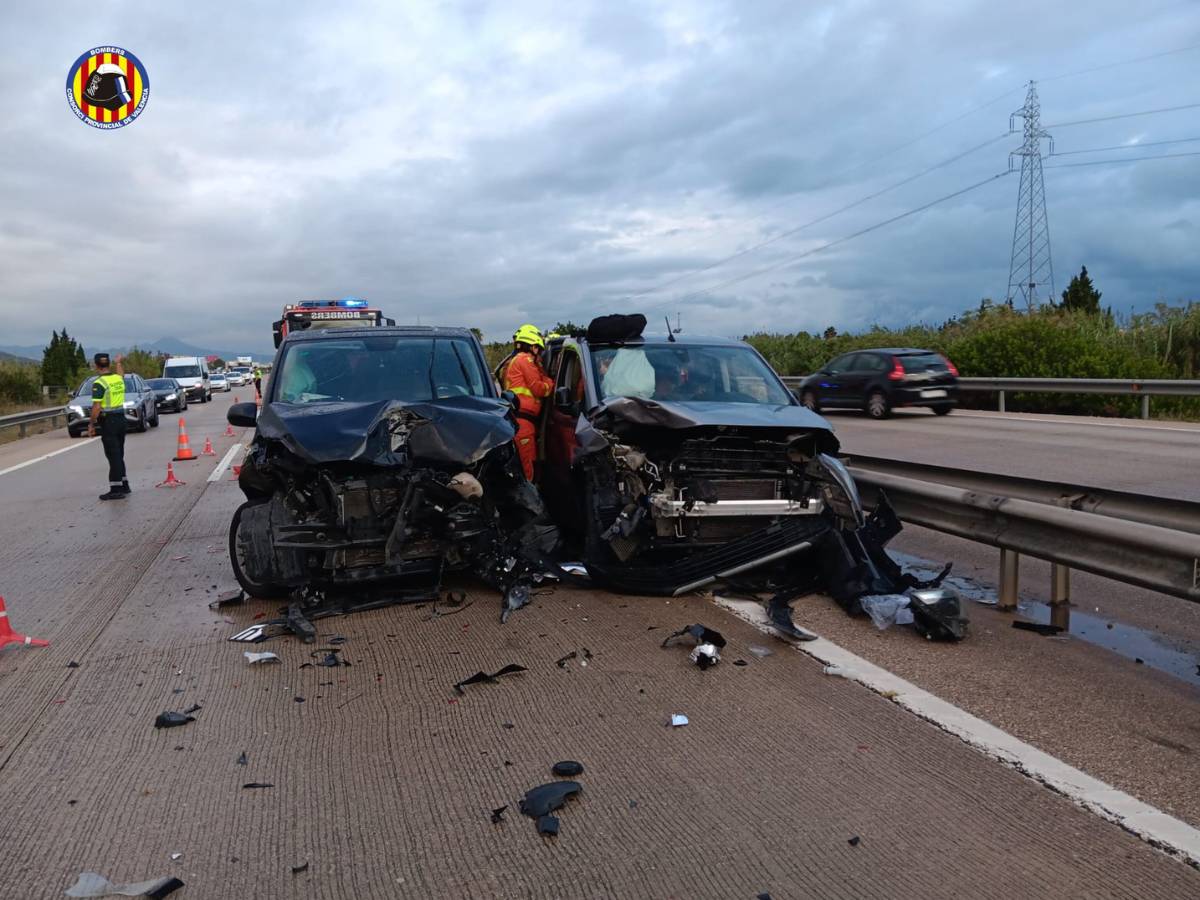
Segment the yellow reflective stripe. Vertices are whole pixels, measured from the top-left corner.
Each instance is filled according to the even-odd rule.
[[[533,400],[534,396],[530,389],[523,387],[512,387],[508,389],[516,394],[529,397]]]

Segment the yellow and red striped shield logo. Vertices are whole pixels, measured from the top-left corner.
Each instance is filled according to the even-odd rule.
[[[140,115],[148,102],[150,90],[149,80],[144,66],[133,54],[122,48],[113,46],[104,46],[91,49],[80,56],[69,70],[66,83],[66,96],[72,112],[84,123],[100,129],[112,129],[126,126]]]

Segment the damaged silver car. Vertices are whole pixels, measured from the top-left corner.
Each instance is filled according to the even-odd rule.
[[[261,412],[251,403],[232,406],[227,417],[232,424],[258,428],[238,481],[247,499],[236,512],[228,535],[235,577],[250,596],[293,598],[295,611],[307,617],[396,602],[436,598],[444,572],[468,569],[506,594],[506,610],[523,604],[532,575],[545,569],[544,554],[557,542],[554,526],[546,524],[539,495],[524,477],[512,443],[515,429],[510,406],[489,379],[479,341],[465,328],[378,327],[303,332],[289,337],[279,349]]]
[[[861,613],[860,596],[894,593],[919,584],[901,571],[883,547],[902,528],[885,498],[868,517],[849,473],[836,456],[840,446],[828,421],[800,404],[756,350],[741,341],[670,333],[646,335],[642,316],[612,316],[593,321],[586,334],[552,341],[549,366],[556,386],[543,422],[538,482],[558,525],[578,542],[590,575],[609,588],[638,594],[676,595],[718,582],[776,589],[780,616],[787,600],[815,590],[827,591],[851,613]]]

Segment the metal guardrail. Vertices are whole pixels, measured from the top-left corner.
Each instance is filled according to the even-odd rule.
[[[19,428],[19,437],[23,438],[27,436],[29,425],[51,420],[51,425],[57,427],[55,420],[62,418],[65,425],[66,417],[66,409],[62,406],[24,412],[0,417],[0,429],[15,427]]]
[[[885,471],[892,461],[876,461],[874,469],[864,458],[852,459],[850,468],[868,504],[883,490],[903,521],[1001,548],[999,607],[1006,610],[1016,607],[1020,553],[1052,562],[1051,606],[1069,603],[1069,570],[1073,568],[1200,603],[1200,533],[1177,526],[1194,526],[1200,519],[1200,503],[1143,498],[1120,492],[1106,492],[1081,486],[1055,485],[1067,489],[1064,496],[1054,497],[1046,482],[954,470],[954,484],[935,483]],[[1085,508],[1089,496],[1093,501],[1092,511]]]
[[[1135,395],[1141,397],[1141,418],[1149,419],[1151,396],[1200,396],[1200,380],[1170,379],[1132,380],[1128,379],[1036,378],[1004,378],[960,377],[958,383],[959,390],[977,392],[994,392],[998,394],[998,411],[1006,412],[1006,394],[1011,392],[1118,395]],[[789,389],[795,390],[805,376],[784,376],[783,381]]]

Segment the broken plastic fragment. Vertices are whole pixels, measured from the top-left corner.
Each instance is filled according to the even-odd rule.
[[[584,769],[583,765],[577,761],[569,760],[556,762],[552,767],[552,774],[561,777],[571,777],[579,775],[583,773]]]
[[[504,806],[491,810],[491,824],[501,824],[504,820],[503,815],[508,808],[505,804]]]
[[[182,881],[173,877],[160,878],[142,882],[122,884],[112,882],[100,874],[92,872],[84,872],[79,875],[76,883],[65,891],[66,896],[80,898],[92,898],[116,895],[134,897],[145,897],[161,900],[185,885]]]
[[[275,785],[271,783],[252,782],[243,784],[242,789],[258,789],[271,788]]]
[[[576,650],[571,652],[560,658],[556,661],[556,665],[560,668],[566,668],[566,664],[571,660],[577,658]]]
[[[239,605],[243,603],[245,599],[245,593],[241,590],[236,590],[219,594],[216,599],[209,604],[210,609],[215,609],[233,605]]]
[[[291,867],[291,872],[293,875],[302,873],[308,870],[310,862],[306,861],[299,865]]]
[[[199,711],[203,708],[198,704],[193,704],[192,706],[183,711],[183,715],[189,715]]]
[[[962,611],[960,596],[952,588],[944,587],[914,590],[910,592],[911,601],[910,605],[914,618],[914,625],[918,633],[931,640],[962,640],[966,635],[969,621]]]
[[[705,670],[715,665],[720,661],[720,657],[718,649],[715,644],[707,643],[697,644],[690,654],[691,661],[697,665],[700,669]]]
[[[733,666],[743,667],[747,666],[748,662],[743,659],[738,659],[733,662]]]
[[[552,815],[545,815],[538,818],[537,825],[539,834],[546,836],[557,836],[559,832],[559,819]]]
[[[759,658],[764,658],[772,655],[772,651],[768,648],[758,645],[748,645],[748,649],[750,653]]]
[[[509,664],[496,672],[489,674],[481,671],[455,684],[454,689],[460,695],[464,694],[463,687],[471,685],[485,683],[495,683],[500,677],[512,674],[517,674],[528,671],[525,667],[517,664]]]
[[[697,644],[711,644],[718,648],[726,647],[726,641],[722,634],[701,624],[696,624],[688,625],[671,634],[664,639],[661,646],[666,647],[672,640],[685,634],[691,635]]]
[[[243,766],[246,766],[248,763],[248,759],[247,754],[243,751],[236,760],[236,764]]]
[[[848,839],[848,844],[853,847],[858,846],[861,840],[859,836],[855,835]]]
[[[78,668],[80,664],[73,660],[72,660],[67,663],[67,668]]]
[[[174,711],[166,711],[157,716],[154,723],[154,728],[168,728],[181,726],[196,720],[193,716]]]
[[[311,621],[304,615],[299,604],[294,603],[287,609],[286,620],[287,627],[295,634],[301,638],[304,643],[313,643],[316,639],[316,630]]]
[[[181,859],[183,855],[182,852],[174,852],[170,854],[170,858],[174,861]]]
[[[690,723],[686,715],[680,714],[672,714],[670,724],[673,727],[687,726]]]
[[[248,664],[254,664],[268,662],[279,662],[280,658],[273,652],[259,652],[243,651]]]
[[[260,623],[251,626],[230,636],[227,640],[238,642],[250,642],[254,643],[266,640],[268,636],[266,631],[269,623]]]
[[[879,630],[884,630],[894,625],[905,625],[912,624],[914,619],[910,605],[911,601],[908,596],[898,594],[865,595],[858,600],[861,606]]]
[[[582,791],[582,785],[574,781],[559,781],[541,785],[527,791],[524,798],[519,803],[520,812],[534,819],[539,819],[561,808],[568,798]]]
[[[529,585],[524,583],[518,583],[513,585],[506,591],[501,616],[501,624],[506,623],[511,613],[523,607],[529,603],[531,598],[531,593]]]

